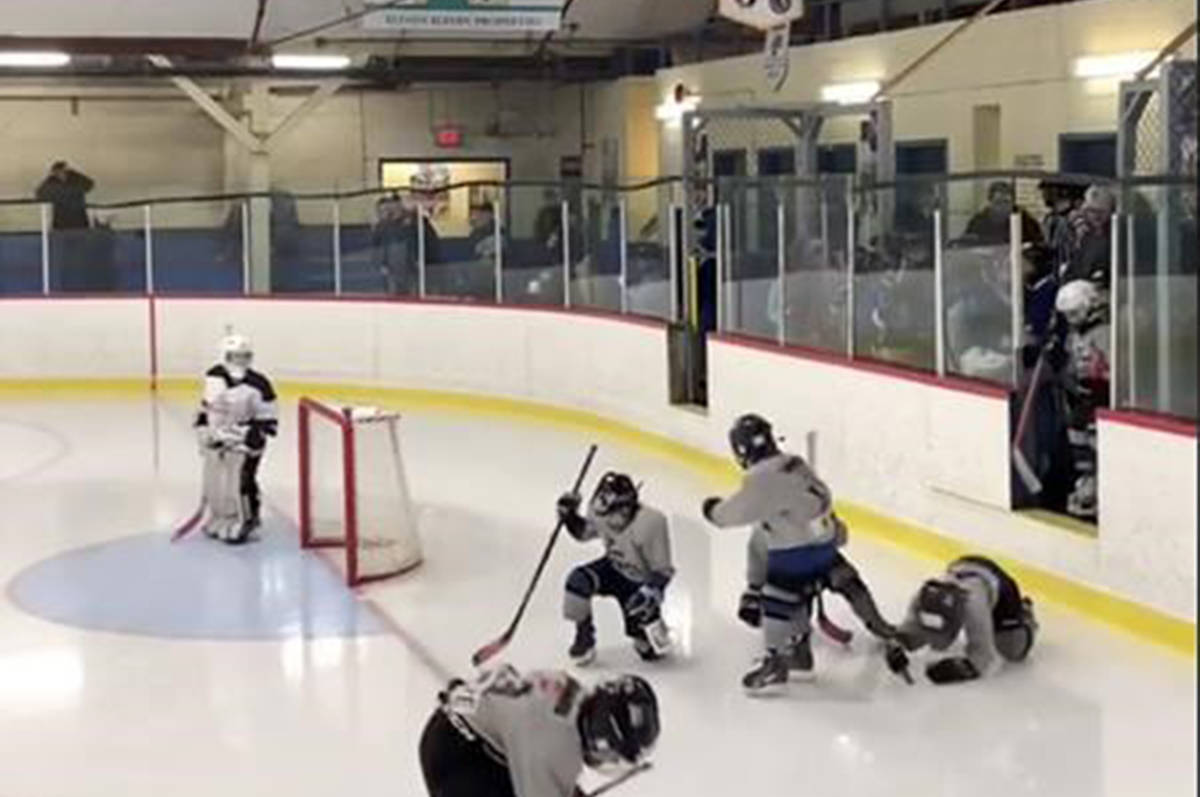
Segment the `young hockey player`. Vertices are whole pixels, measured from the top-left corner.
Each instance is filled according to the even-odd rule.
[[[880,616],[871,595],[855,569],[836,549],[845,542],[846,528],[834,514],[830,490],[800,457],[779,451],[770,423],[758,415],[750,414],[738,418],[728,435],[736,460],[746,472],[740,491],[727,499],[709,498],[703,504],[703,515],[720,528],[757,523],[751,537],[748,555],[748,590],[742,597],[738,614],[746,623],[763,626],[765,653],[758,666],[744,677],[743,686],[753,694],[783,687],[791,671],[810,675],[813,665],[811,646],[811,602],[826,585],[844,595],[874,633],[887,637],[895,632]]]
[[[978,678],[991,672],[1001,661],[1020,662],[1027,657],[1034,643],[1038,627],[1030,598],[1022,596],[1016,581],[994,562],[982,556],[965,556],[951,562],[943,575],[925,582],[912,600],[907,618],[901,627],[898,638],[901,644],[890,646],[887,656],[889,667],[899,674],[907,673],[908,659],[904,650],[915,651],[927,645],[938,652],[946,651],[963,632],[966,639],[966,655],[942,658],[926,667],[926,675],[934,684],[950,684]]]
[[[277,415],[276,396],[270,381],[261,373],[252,369],[253,351],[249,338],[239,335],[228,335],[220,343],[220,361],[205,373],[201,403],[195,422],[203,463],[203,492],[206,514],[202,528],[208,536],[233,544],[246,543],[260,524],[261,501],[257,475],[267,438],[277,434]]]
[[[576,664],[582,666],[591,662],[595,655],[595,631],[590,600],[595,596],[609,596],[619,600],[625,620],[625,630],[640,657],[648,661],[660,658],[669,647],[668,632],[661,618],[661,607],[666,589],[674,574],[667,520],[663,513],[640,502],[638,491],[630,476],[609,471],[601,478],[589,503],[586,518],[579,515],[580,496],[570,493],[560,497],[556,508],[569,533],[577,540],[584,541],[600,538],[605,546],[605,556],[573,569],[566,580],[563,615],[576,624],[576,634],[568,654]]]
[[[1061,345],[1052,347],[1049,356],[1059,375],[1067,411],[1067,437],[1070,448],[1074,480],[1067,502],[1068,513],[1079,518],[1094,519],[1097,514],[1096,449],[1096,408],[1108,405],[1110,372],[1110,331],[1105,301],[1093,282],[1081,279],[1068,282],[1058,290],[1055,307],[1067,324],[1067,333]]]
[[[456,679],[439,696],[439,705],[425,727],[418,752],[429,797],[579,797],[582,793],[575,784],[585,766],[604,771],[639,764],[649,755],[660,731],[657,698],[649,683],[634,675],[621,675],[588,688],[563,671],[536,671],[523,675],[507,664],[481,674],[472,684]]]

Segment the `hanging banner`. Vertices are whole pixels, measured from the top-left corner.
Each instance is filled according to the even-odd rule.
[[[389,6],[362,18],[362,24],[365,29],[379,31],[409,31],[425,33],[444,33],[458,36],[506,34],[557,31],[560,26],[564,0],[403,0],[397,3],[386,0],[366,0],[366,6]]]
[[[764,71],[767,84],[771,91],[778,92],[786,82],[790,69],[790,23],[773,27],[767,31],[764,55]]]

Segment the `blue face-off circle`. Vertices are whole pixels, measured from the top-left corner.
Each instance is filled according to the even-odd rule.
[[[167,533],[137,535],[64,552],[26,568],[9,583],[8,597],[25,612],[56,623],[85,629],[173,639],[263,640],[303,637],[347,637],[387,633],[384,624],[347,588],[333,567],[314,553],[300,550],[296,536],[280,524],[266,523],[260,542],[233,547],[208,539],[198,533],[172,544]]]

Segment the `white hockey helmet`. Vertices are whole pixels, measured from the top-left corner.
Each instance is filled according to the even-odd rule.
[[[220,355],[221,361],[235,378],[243,376],[253,361],[253,347],[249,338],[243,335],[235,334],[229,334],[222,339],[220,345]]]
[[[1100,297],[1097,289],[1091,281],[1080,279],[1066,283],[1058,290],[1055,302],[1055,309],[1064,316],[1068,324],[1072,326],[1077,326],[1085,322],[1099,302]]]

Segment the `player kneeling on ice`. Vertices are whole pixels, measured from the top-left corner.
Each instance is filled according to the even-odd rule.
[[[267,438],[277,434],[277,416],[276,395],[270,382],[264,375],[250,368],[254,353],[250,341],[242,335],[229,335],[221,341],[221,361],[205,373],[201,406],[195,421],[203,464],[203,498],[206,514],[202,528],[208,536],[233,544],[246,543],[260,524],[261,500],[257,475]]]
[[[626,633],[633,641],[637,653],[646,661],[658,659],[670,648],[669,634],[660,614],[666,588],[674,574],[667,521],[662,512],[640,503],[638,490],[628,475],[608,471],[601,479],[589,503],[586,518],[579,515],[580,496],[570,493],[559,498],[557,510],[569,533],[579,541],[601,538],[605,547],[605,556],[573,569],[567,577],[563,616],[576,624],[576,635],[568,654],[579,665],[590,663],[595,655],[595,629],[592,617],[591,599],[595,596],[610,596],[619,600],[624,616]]]
[[[814,668],[811,647],[811,603],[824,585],[831,583],[840,558],[837,548],[845,536],[845,526],[834,516],[831,492],[802,458],[779,450],[768,421],[750,413],[737,419],[728,435],[736,459],[745,472],[740,491],[725,499],[710,497],[703,504],[703,515],[718,528],[757,524],[751,539],[749,570],[751,589],[743,598],[738,615],[751,624],[762,622],[765,652],[757,666],[743,678],[743,686],[753,694],[784,686],[793,671],[805,676]],[[853,571],[854,581],[867,591]],[[754,551],[765,546],[765,556]],[[760,591],[752,590],[761,583]]]
[[[1030,598],[1022,596],[1016,581],[994,562],[982,556],[965,556],[950,562],[944,574],[924,583],[913,600],[898,637],[903,646],[891,646],[887,655],[889,667],[899,674],[907,674],[908,660],[904,650],[913,651],[927,645],[939,652],[946,651],[963,632],[966,639],[966,655],[942,658],[926,667],[927,677],[935,684],[947,684],[976,679],[991,672],[1001,661],[1020,662],[1027,657],[1034,643],[1038,627]]]
[[[456,679],[439,696],[440,705],[426,725],[420,742],[419,757],[429,797],[577,797],[583,792],[575,785],[585,766],[626,777],[645,762],[660,732],[657,698],[649,683],[634,675],[621,675],[589,688],[563,671],[536,671],[523,675],[508,664],[482,673],[472,684]]]

